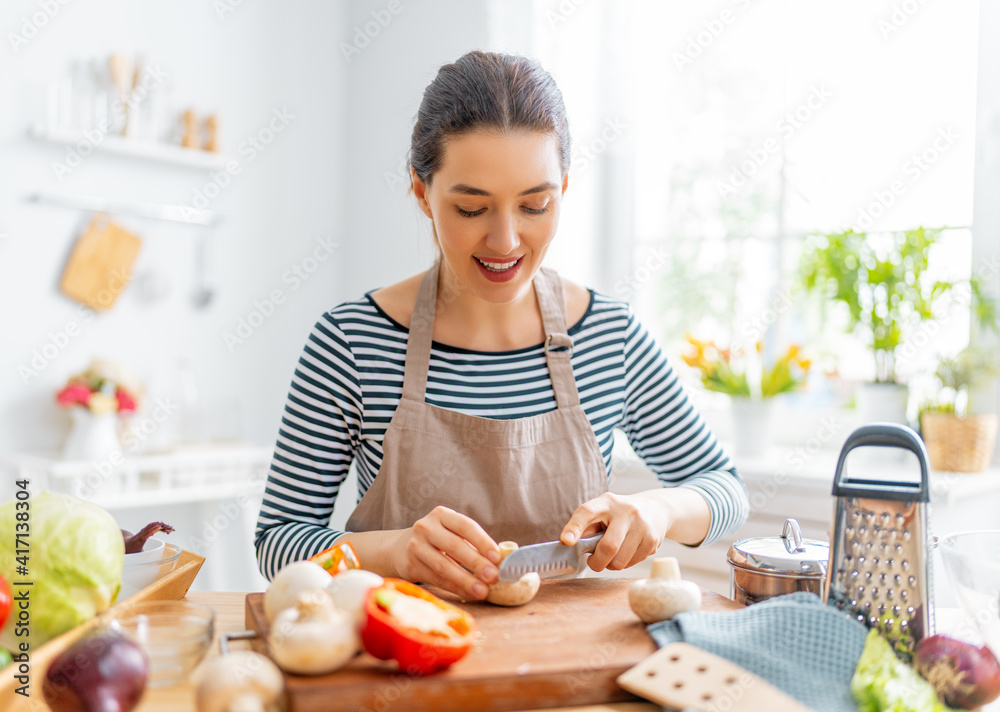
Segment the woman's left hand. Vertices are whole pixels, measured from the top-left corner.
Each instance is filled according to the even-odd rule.
[[[603,538],[589,559],[589,566],[597,572],[605,569],[620,570],[633,566],[655,553],[665,537],[670,524],[670,510],[659,497],[651,497],[644,493],[629,495],[620,495],[608,492],[579,506],[561,533],[560,540],[567,545],[573,545],[581,538],[592,535],[604,530]]]

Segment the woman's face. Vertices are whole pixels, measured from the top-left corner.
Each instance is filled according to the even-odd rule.
[[[451,287],[465,290],[490,303],[512,302],[527,291],[556,232],[562,196],[569,182],[561,176],[557,139],[552,133],[520,132],[506,135],[490,131],[481,131],[450,138],[446,142],[442,161],[429,186],[423,183],[413,173],[414,191],[425,214],[432,219],[441,251],[444,278],[454,282]]]

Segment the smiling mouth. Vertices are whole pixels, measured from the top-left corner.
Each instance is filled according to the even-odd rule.
[[[487,261],[477,257],[476,259],[483,267],[492,272],[501,273],[509,270],[516,266],[523,257],[519,257],[513,260],[506,260],[501,262],[495,261]]]

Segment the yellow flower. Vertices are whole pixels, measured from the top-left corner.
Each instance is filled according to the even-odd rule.
[[[700,350],[703,350],[705,346],[711,343],[711,342],[700,341],[691,334],[686,332],[685,338],[688,342]]]
[[[117,405],[115,397],[101,392],[95,392],[90,395],[88,406],[91,411],[96,414],[101,414],[116,411]]]

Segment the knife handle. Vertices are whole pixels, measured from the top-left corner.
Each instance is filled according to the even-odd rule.
[[[596,550],[598,544],[603,537],[604,532],[602,532],[595,535],[577,540],[579,541],[574,545],[578,556],[583,556],[584,554],[591,553]]]

